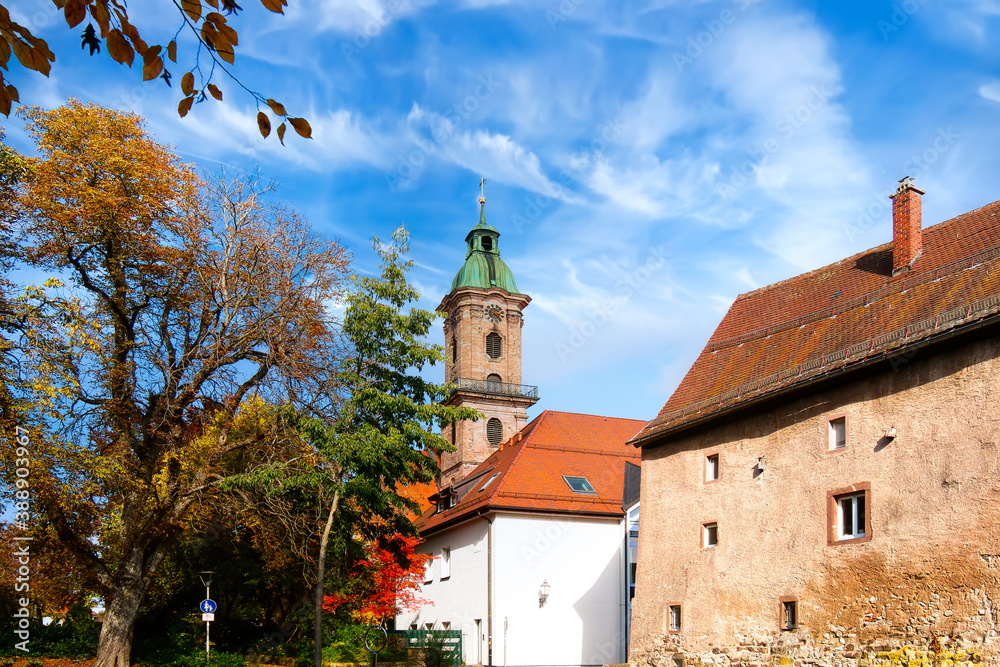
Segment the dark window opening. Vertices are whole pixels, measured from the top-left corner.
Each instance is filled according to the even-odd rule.
[[[487,236],[483,236],[481,239],[481,243],[483,250],[488,252],[493,250],[493,241],[491,237]]]
[[[490,418],[487,423],[486,427],[488,440],[491,445],[496,446],[502,441],[503,433],[503,429],[501,421],[497,418]]]
[[[499,359],[502,353],[502,340],[499,334],[492,332],[486,336],[486,348],[488,356],[492,359]]]
[[[669,608],[669,629],[673,632],[678,632],[681,628],[681,609],[680,605],[671,605]]]
[[[784,630],[794,630],[797,626],[797,601],[793,600],[782,601],[782,623],[781,628]]]
[[[500,376],[496,374],[489,374],[486,379],[488,383],[496,383],[498,384],[502,382],[502,380]]]
[[[711,523],[703,524],[703,546],[706,548],[718,546],[718,528],[717,523]]]

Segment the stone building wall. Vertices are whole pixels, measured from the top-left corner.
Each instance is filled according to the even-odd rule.
[[[630,660],[633,666],[718,665],[905,665],[1000,664],[1000,340],[995,338],[936,353],[924,351],[887,365],[880,372],[729,420],[674,442],[643,451],[638,579],[633,608]],[[831,492],[866,488],[869,529],[865,539],[830,542]],[[848,442],[842,450],[829,451],[829,421],[846,416]],[[796,600],[798,628],[782,630],[781,600]],[[705,458],[719,454],[720,479],[705,482]],[[718,546],[704,547],[702,526],[709,521],[718,525]],[[681,606],[681,631],[669,629],[669,606]],[[889,427],[896,427],[896,438],[884,437]]]

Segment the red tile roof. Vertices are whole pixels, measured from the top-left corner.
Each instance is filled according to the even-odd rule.
[[[427,513],[415,522],[421,534],[427,535],[486,511],[505,510],[532,512],[552,512],[594,516],[621,516],[625,461],[639,464],[639,452],[625,443],[643,425],[643,421],[551,411],[544,411],[496,451],[463,480],[438,494],[455,493],[458,503],[448,510]],[[563,479],[563,475],[586,477],[597,494],[574,493]]]
[[[923,250],[910,271],[892,277],[892,243],[886,243],[833,264],[739,296],[683,380],[658,415],[630,440],[636,446],[651,446],[694,426],[714,421],[723,414],[835,373],[850,371],[869,362],[897,354],[1000,313],[1000,202],[996,202],[923,230]]]

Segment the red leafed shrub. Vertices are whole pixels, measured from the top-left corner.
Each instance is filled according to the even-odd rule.
[[[386,617],[405,611],[413,611],[431,602],[417,595],[423,581],[426,564],[432,556],[414,552],[421,539],[397,534],[387,539],[382,546],[377,542],[371,542],[366,547],[366,557],[356,562],[347,581],[339,592],[324,596],[323,610],[330,612],[341,610],[347,611],[354,620],[368,624],[380,622]]]

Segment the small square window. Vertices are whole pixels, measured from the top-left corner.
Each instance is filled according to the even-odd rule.
[[[705,481],[710,482],[719,479],[720,469],[720,458],[718,453],[706,456],[705,460]]]
[[[574,493],[589,494],[596,494],[596,491],[587,479],[588,478],[583,477],[565,476],[564,474],[563,478],[572,490]]]
[[[793,598],[781,597],[781,611],[780,628],[783,630],[792,630],[796,629],[798,625],[797,606],[797,599]]]
[[[828,449],[832,451],[844,450],[847,444],[847,422],[846,417],[839,417],[829,421],[828,426]]]
[[[669,629],[672,632],[679,632],[681,628],[681,605],[669,605],[668,617]]]
[[[704,548],[716,547],[718,544],[718,526],[716,522],[702,524],[702,544]]]

